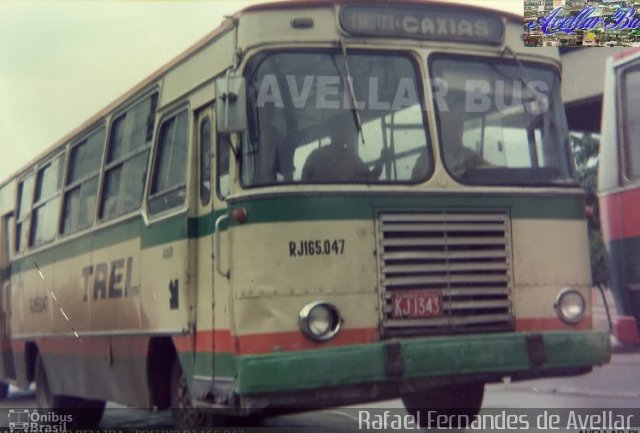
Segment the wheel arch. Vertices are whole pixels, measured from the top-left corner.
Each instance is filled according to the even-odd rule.
[[[156,406],[160,409],[165,409],[171,407],[171,373],[173,364],[177,358],[177,353],[173,342],[170,337],[155,337],[150,340],[147,355],[147,380],[149,391],[151,405]]]

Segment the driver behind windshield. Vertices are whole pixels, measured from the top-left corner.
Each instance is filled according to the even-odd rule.
[[[314,150],[307,159],[302,170],[302,181],[311,182],[340,182],[375,181],[380,177],[383,167],[385,152],[384,147],[379,158],[372,170],[362,161],[357,152],[358,132],[355,119],[352,113],[344,113],[333,122],[329,133],[330,143]]]

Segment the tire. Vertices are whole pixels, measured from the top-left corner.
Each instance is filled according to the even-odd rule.
[[[480,411],[484,394],[484,383],[472,383],[461,385],[453,385],[434,389],[425,394],[412,394],[403,396],[402,400],[408,412],[418,419],[422,427],[426,429],[439,428],[461,429],[466,428]]]
[[[73,428],[94,428],[98,426],[102,418],[105,407],[105,402],[100,400],[89,400],[81,398],[68,396],[58,395],[51,393],[44,364],[40,355],[37,355],[35,370],[36,394],[36,401],[39,408],[71,416],[71,421],[67,426]]]
[[[195,407],[192,402],[187,381],[178,359],[174,359],[171,375],[171,402],[174,427],[178,429],[197,428],[206,427],[208,424],[208,418],[206,412]]]

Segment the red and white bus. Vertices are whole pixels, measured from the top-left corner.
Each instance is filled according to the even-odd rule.
[[[620,342],[630,344],[640,344],[640,226],[640,142],[640,48],[635,48],[616,54],[608,60],[605,80],[602,123],[602,140],[600,148],[600,167],[598,185],[603,237],[607,248],[611,273],[612,285],[618,316],[614,321],[614,332]]]

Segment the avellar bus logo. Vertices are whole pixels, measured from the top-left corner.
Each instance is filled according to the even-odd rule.
[[[73,420],[71,414],[60,414],[49,411],[45,412],[34,409],[33,410],[25,409],[12,409],[8,411],[9,427],[10,432],[38,433],[59,433],[68,431]]]
[[[635,30],[640,28],[640,18],[636,18],[636,9],[632,7],[630,8],[619,8],[611,17],[595,16],[597,7],[589,7],[582,10],[576,15],[572,16],[566,16],[564,7],[559,7],[545,17],[541,17],[536,21],[530,22],[527,27],[528,31],[540,30],[545,34],[568,33],[573,33],[577,30],[589,31],[598,28],[603,28],[606,32]]]

